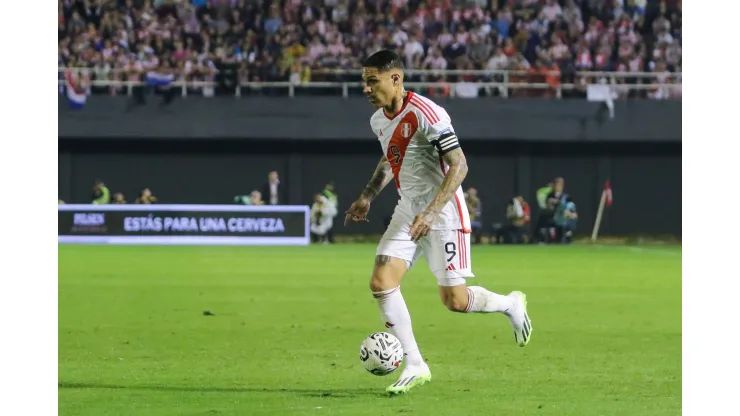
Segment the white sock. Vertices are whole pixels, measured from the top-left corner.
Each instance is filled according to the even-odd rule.
[[[468,305],[465,312],[493,313],[498,312],[504,313],[515,305],[510,297],[491,292],[484,288],[479,286],[472,286],[467,288],[468,294]]]
[[[402,345],[406,357],[407,365],[419,365],[423,363],[423,359],[421,355],[414,337],[410,315],[399,286],[393,289],[379,292],[372,292],[377,301],[382,314],[382,319],[388,329],[398,338]]]

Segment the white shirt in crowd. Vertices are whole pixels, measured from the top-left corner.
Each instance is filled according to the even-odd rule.
[[[424,48],[418,40],[415,39],[410,41],[406,44],[404,48],[404,52],[406,59],[406,63],[407,67],[412,68],[413,66],[413,60],[416,55],[424,56]]]
[[[279,201],[278,200],[278,186],[280,182],[281,181],[277,180],[269,183],[270,192],[269,199],[271,205],[277,205]]]

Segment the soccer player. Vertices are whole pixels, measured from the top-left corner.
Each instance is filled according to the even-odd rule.
[[[377,110],[370,119],[371,128],[380,141],[384,153],[370,181],[360,196],[346,212],[345,225],[350,221],[365,221],[372,201],[387,184],[394,181],[400,197],[387,230],[378,245],[370,287],[381,311],[386,327],[401,341],[406,357],[406,365],[397,382],[385,389],[391,394],[404,393],[431,380],[431,373],[420,352],[414,337],[410,315],[400,289],[401,280],[421,254],[425,254],[432,273],[436,276],[442,302],[450,311],[466,313],[502,313],[509,319],[519,346],[526,346],[533,330],[527,312],[526,295],[517,291],[503,296],[479,286],[466,287],[466,278],[472,278],[470,248],[470,223],[461,186],[468,170],[466,159],[446,111],[425,97],[403,89],[404,72],[401,58],[392,51],[382,50],[368,57],[363,66],[364,93]]]

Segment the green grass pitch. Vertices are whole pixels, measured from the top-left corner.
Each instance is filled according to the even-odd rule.
[[[503,315],[453,314],[440,304],[435,280],[422,260],[405,278],[403,292],[410,309],[418,343],[432,370],[434,381],[403,396],[389,397],[383,391],[399,374],[377,378],[361,368],[358,355],[360,341],[371,332],[385,330],[367,285],[374,257],[374,244],[300,247],[155,247],[59,246],[59,409],[61,415],[178,415],[478,415],[679,415],[681,411],[681,248],[647,248],[574,246],[477,246],[472,249],[475,283],[502,294],[518,288],[527,293],[534,332],[528,348],[517,348],[507,319]]]

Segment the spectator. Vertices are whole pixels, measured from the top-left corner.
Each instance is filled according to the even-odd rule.
[[[110,191],[101,180],[97,180],[94,185],[93,190],[92,200],[92,204],[110,204]]]
[[[135,204],[153,204],[157,203],[157,198],[154,196],[149,188],[145,188],[140,191],[139,197],[135,200]]]
[[[414,37],[413,37],[405,44],[403,52],[406,59],[406,64],[407,68],[420,68],[422,63],[423,57],[425,51],[421,41],[423,36],[420,34]]]
[[[473,241],[474,244],[480,244],[481,240],[482,223],[481,221],[482,207],[481,202],[477,194],[477,189],[471,187],[465,194],[465,200],[470,218]]]
[[[550,98],[554,97],[559,96],[559,90],[561,83],[561,72],[558,65],[554,62],[550,61],[551,62],[540,63],[539,71],[543,76],[547,84],[550,88],[546,91],[545,96]]]
[[[546,4],[541,10],[544,15],[548,21],[554,21],[558,17],[563,15],[563,11],[561,7],[556,0],[547,0]]]
[[[430,47],[429,52],[426,57],[422,63],[422,69],[433,70],[443,70],[447,69],[448,63],[446,59],[442,56],[442,52],[436,47]]]
[[[329,243],[327,236],[328,232],[333,228],[333,224],[334,218],[337,214],[337,210],[334,204],[321,194],[316,194],[310,213],[311,219],[310,229],[312,241],[322,243]]]
[[[496,20],[492,22],[492,25],[500,35],[506,38],[509,34],[509,29],[511,25],[512,19],[511,12],[507,13],[503,10],[497,10]]]
[[[113,195],[113,199],[112,204],[125,204],[127,203],[124,196],[121,192],[118,192]]]
[[[279,205],[284,204],[283,197],[281,182],[277,171],[271,171],[268,175],[268,181],[263,185],[261,193],[266,199],[268,205]]]
[[[189,85],[187,91],[209,95],[230,91],[240,82],[263,81],[298,81],[305,82],[308,73],[322,74],[326,81],[340,79],[324,70],[339,68],[358,68],[364,56],[384,47],[393,47],[403,54],[408,68],[484,69],[500,49],[509,60],[509,69],[535,64],[538,58],[558,66],[564,82],[592,80],[574,78],[571,68],[611,70],[636,56],[666,61],[668,72],[678,72],[681,59],[681,8],[675,1],[662,2],[656,7],[648,7],[646,0],[511,0],[490,2],[490,12],[483,12],[484,0],[475,0],[464,7],[447,0],[431,1],[406,0],[364,1],[330,0],[269,2],[238,0],[219,1],[191,0],[124,1],[90,0],[82,1],[58,0],[58,59],[60,66],[89,68],[94,81],[142,80],[151,72],[170,70],[176,81],[209,81],[207,86]],[[96,85],[92,93],[128,94],[124,88]],[[478,82],[485,77],[455,77],[448,81]],[[519,82],[536,82],[542,74],[532,73]],[[137,102],[141,102],[142,89],[135,89]],[[533,90],[535,95],[546,90]]]

